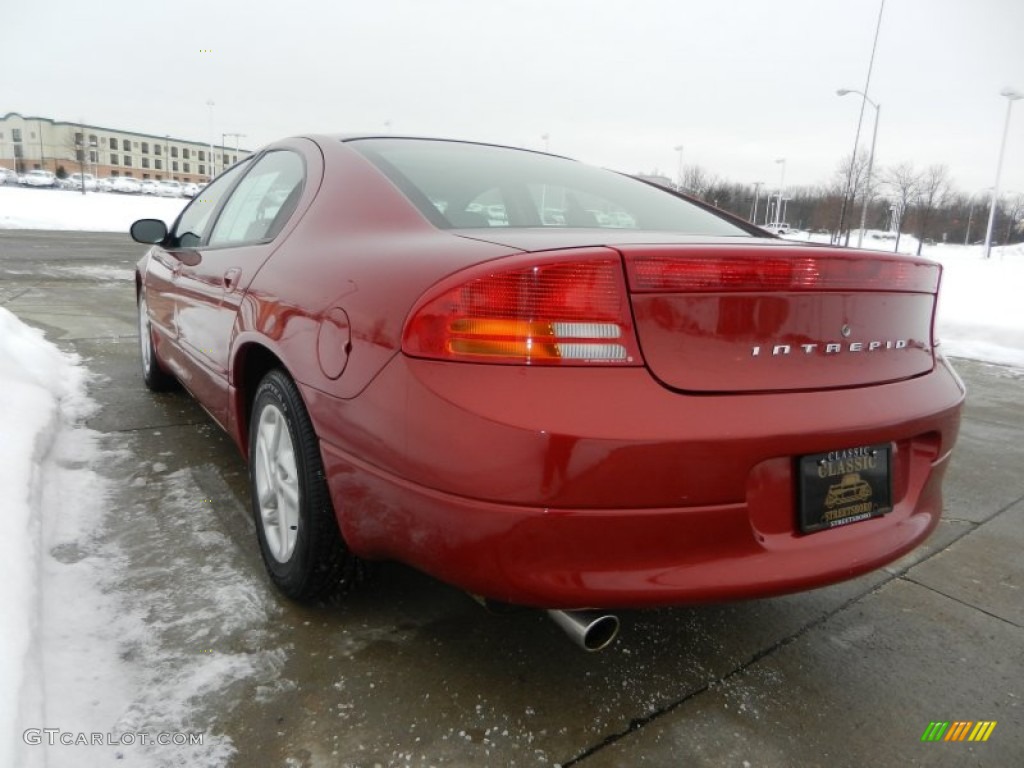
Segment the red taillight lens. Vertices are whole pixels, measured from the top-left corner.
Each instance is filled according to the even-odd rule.
[[[640,357],[634,333],[620,259],[603,254],[564,261],[548,256],[539,261],[535,256],[528,265],[505,260],[471,270],[445,282],[436,293],[415,308],[405,328],[402,351],[413,356],[447,360],[528,365],[640,365]]]
[[[776,254],[763,247],[758,255],[731,249],[709,250],[708,254],[686,255],[651,253],[628,255],[626,261],[631,291],[639,293],[662,293],[768,291],[851,291],[862,290],[933,293],[937,292],[940,270],[939,265],[881,256],[865,256],[842,253],[806,253]]]

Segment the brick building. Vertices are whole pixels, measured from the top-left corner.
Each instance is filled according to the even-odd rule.
[[[140,179],[172,179],[184,182],[204,182],[251,152],[213,144],[213,154],[208,143],[102,127],[81,123],[56,121],[49,118],[8,113],[0,119],[0,166],[22,173],[36,168],[56,172],[62,166],[68,174],[83,170],[98,177],[125,175]]]

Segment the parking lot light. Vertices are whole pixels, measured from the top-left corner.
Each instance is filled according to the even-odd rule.
[[[999,187],[1001,179],[1001,172],[1004,156],[1013,102],[1024,97],[1024,93],[1008,87],[1002,90],[999,94],[1007,98],[1007,108],[997,165],[996,177],[992,191],[992,195],[984,248],[984,258],[990,258],[991,244],[996,207],[999,196]]]

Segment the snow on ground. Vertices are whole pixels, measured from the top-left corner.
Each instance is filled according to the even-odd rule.
[[[41,331],[29,328],[7,309],[0,308],[0,422],[4,425],[0,449],[0,487],[4,488],[4,535],[0,536],[0,603],[3,631],[0,635],[0,765],[18,765],[14,752],[15,742],[7,738],[17,732],[23,717],[42,722],[42,708],[40,640],[40,575],[46,530],[40,512],[43,494],[53,467],[55,444],[73,421],[85,415],[91,407],[85,393],[85,370],[77,365],[77,359],[62,352],[45,340]]]
[[[127,232],[134,220],[145,218],[158,218],[170,224],[189,201],[182,198],[166,198],[149,195],[126,195],[111,193],[90,192],[83,195],[81,191],[23,188],[0,184],[0,229],[26,229]]]
[[[0,542],[0,766],[71,768],[82,764],[82,751],[69,744],[26,743],[24,734],[56,726],[65,734],[101,734],[116,741],[90,747],[90,765],[124,764],[144,768],[213,768],[227,764],[235,750],[230,740],[213,729],[219,713],[204,711],[206,696],[256,674],[268,691],[286,683],[276,678],[286,655],[264,636],[276,604],[246,573],[226,536],[210,528],[191,469],[165,475],[154,490],[166,514],[155,522],[147,502],[117,508],[122,530],[111,535],[107,509],[117,500],[116,490],[97,468],[140,467],[136,450],[103,448],[101,435],[76,423],[96,408],[85,392],[89,374],[75,355],[65,353],[0,306],[0,421],[4,426],[0,449],[0,487],[4,488],[4,531]],[[143,744],[140,735],[203,733],[202,745]],[[131,559],[157,545],[143,568]],[[151,548],[132,546],[132,536],[143,537]],[[184,650],[170,637],[195,639]],[[141,474],[135,485],[146,485]]]

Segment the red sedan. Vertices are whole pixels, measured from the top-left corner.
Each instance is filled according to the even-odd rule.
[[[234,439],[250,465],[253,512],[264,562],[276,587],[295,600],[316,599],[354,580],[359,560],[398,559],[487,600],[553,609],[659,606],[772,595],[826,585],[881,567],[922,543],[940,519],[942,478],[957,436],[965,388],[937,348],[933,325],[941,267],[923,258],[794,244],[659,187],[552,155],[489,145],[422,139],[319,136],[281,141],[231,167],[199,194],[170,228],[154,219],[135,222],[132,236],[153,246],[138,264],[136,280],[144,380],[153,390],[180,382]]]

